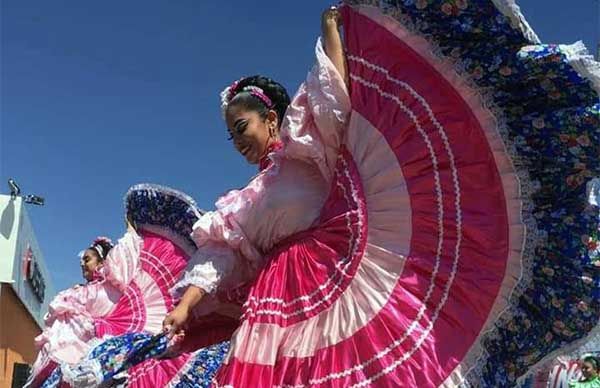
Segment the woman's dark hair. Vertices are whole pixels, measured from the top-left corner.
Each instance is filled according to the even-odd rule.
[[[594,366],[594,370],[599,371],[600,371],[600,361],[597,357],[591,356],[587,356],[583,358],[583,362],[586,363],[586,362],[591,364]]]
[[[113,247],[113,245],[110,241],[110,240],[103,238],[98,238],[100,239],[96,239],[90,246],[89,249],[91,249],[97,253],[101,261],[105,260],[109,252]]]
[[[267,115],[269,110],[273,110],[277,113],[279,125],[282,123],[286,110],[290,103],[290,98],[285,88],[277,82],[267,77],[257,75],[246,77],[238,82],[233,93],[233,97],[229,103],[228,107],[233,105],[242,107],[247,110],[256,111],[263,119]],[[243,89],[248,86],[255,86],[261,89],[268,98],[272,101],[273,105],[269,107],[259,98],[248,92],[235,92]]]

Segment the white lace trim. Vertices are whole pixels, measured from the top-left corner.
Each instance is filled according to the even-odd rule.
[[[211,263],[205,263],[203,264],[197,265],[189,271],[186,271],[183,277],[172,289],[172,294],[178,298],[182,297],[186,289],[190,286],[196,286],[208,293],[214,293],[217,287],[218,282],[223,278]]]
[[[219,285],[220,281],[232,271],[235,257],[222,251],[220,255],[219,248],[212,250],[209,246],[197,251],[189,260],[187,268],[183,277],[172,289],[172,294],[177,297],[181,297],[187,288],[191,285],[198,287],[209,293],[214,293]],[[229,250],[228,246],[221,249]]]
[[[593,206],[600,207],[600,177],[596,177],[589,181],[586,188],[587,190],[588,203]]]
[[[594,60],[593,56],[589,54],[587,49],[582,41],[579,41],[571,45],[559,45],[559,47],[566,56],[568,63],[583,77],[589,80],[598,94],[600,94],[600,63]]]
[[[62,379],[68,384],[73,387],[82,388],[89,388],[98,387],[103,381],[102,368],[98,360],[91,359],[93,360],[85,360],[73,366],[66,364],[61,365]]]
[[[196,203],[194,199],[188,195],[184,193],[169,187],[156,184],[146,183],[140,183],[142,184],[137,184],[129,188],[124,198],[125,206],[127,205],[127,200],[131,193],[135,191],[139,191],[143,190],[151,192],[161,192],[166,193],[175,197],[187,203],[197,216],[199,219],[202,215],[202,211],[198,208]]]
[[[503,14],[510,20],[513,27],[518,29],[522,32],[526,39],[532,43],[539,44],[540,40],[535,32],[531,27],[521,12],[520,7],[517,5],[515,0],[492,0],[497,9]]]

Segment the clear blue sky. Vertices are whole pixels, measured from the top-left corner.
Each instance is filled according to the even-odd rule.
[[[218,92],[235,78],[258,73],[269,75],[283,83],[293,93],[312,64],[314,43],[319,31],[320,12],[331,2],[310,0],[292,3],[284,1],[233,1],[225,2],[192,0],[68,1],[41,1],[1,0],[1,46],[0,192],[7,193],[6,180],[13,176],[25,192],[42,194],[47,200],[46,206],[29,210],[39,242],[51,271],[56,289],[61,290],[81,280],[76,254],[98,235],[107,235],[116,240],[123,231],[123,195],[129,186],[142,182],[153,182],[171,186],[191,194],[202,207],[210,209],[216,197],[228,189],[242,186],[254,172],[230,147],[220,114]],[[598,0],[574,0],[567,5],[563,0],[521,0],[520,4],[526,17],[545,43],[570,43],[582,39],[594,53],[598,35]]]

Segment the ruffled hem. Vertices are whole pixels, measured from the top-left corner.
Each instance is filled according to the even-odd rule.
[[[198,387],[210,387],[214,376],[229,348],[229,342],[224,342],[201,349],[192,354],[184,365],[180,370],[168,383],[164,388],[182,388],[191,386]]]
[[[142,229],[152,227],[152,231],[158,234],[164,234],[168,231],[165,237],[170,238],[173,234],[180,237],[176,239],[171,239],[186,251],[194,248],[194,243],[190,237],[194,223],[201,217],[203,212],[198,208],[194,200],[186,194],[171,188],[155,184],[142,183],[133,186],[128,190],[124,200],[127,213],[131,215],[133,220],[137,227]]]
[[[86,388],[99,387],[103,380],[102,366],[98,360],[85,360],[75,366],[73,366],[66,364],[60,367],[63,381],[69,386],[74,387]]]
[[[600,94],[600,63],[595,61],[592,55],[590,55],[587,49],[582,41],[579,41],[571,45],[560,45],[560,50],[565,54],[567,62],[582,76],[590,81],[598,94]]]
[[[515,28],[519,29],[526,39],[535,44],[539,44],[540,40],[535,32],[531,27],[521,12],[520,7],[516,4],[515,0],[492,0],[498,10],[504,14],[511,21],[511,25]]]
[[[489,109],[492,99],[486,97],[471,79],[465,74],[463,65],[446,59],[436,47],[417,33],[399,27],[396,21],[383,15],[373,6],[353,6],[361,13],[382,25],[426,59],[459,93],[477,119],[486,135],[498,167],[504,189],[509,220],[510,233],[509,237],[510,247],[504,281],[482,331],[475,343],[480,341],[495,325],[497,317],[510,308],[509,303],[519,284],[530,270],[531,261],[524,258],[533,255],[532,247],[543,241],[543,234],[539,233],[535,221],[530,217],[521,218],[521,209],[531,209],[533,205],[527,201],[534,189],[527,171],[519,166],[516,150],[498,139],[506,140],[508,128],[506,122],[497,118],[503,116],[497,111],[493,112]],[[462,366],[475,364],[481,355],[482,346],[476,344],[461,362]],[[463,370],[457,370],[451,374],[443,384],[445,386],[454,386],[464,381]],[[527,235],[523,232],[527,228]]]
[[[521,191],[507,197],[523,201],[522,221],[527,227],[526,239],[522,247],[514,247],[522,253],[522,260],[517,254],[509,261],[506,274],[507,281],[503,284],[501,292],[478,342],[461,364],[467,366],[467,370],[457,371],[457,380],[448,379],[447,384],[451,385],[461,382],[465,384],[475,381],[483,381],[483,370],[488,354],[483,344],[483,339],[496,336],[500,327],[506,327],[516,318],[520,318],[523,314],[514,305],[532,283],[533,275],[533,263],[538,260],[536,249],[545,246],[549,236],[544,227],[539,229],[537,219],[532,215],[538,205],[533,199],[540,189],[540,182],[530,176],[530,155],[524,154],[523,139],[515,136],[514,123],[510,121],[490,86],[479,86],[480,73],[474,80],[472,63],[458,59],[448,47],[441,48],[434,42],[435,36],[430,29],[432,20],[422,21],[412,17],[402,6],[388,5],[386,1],[346,1],[351,4],[363,4],[362,9],[370,9],[369,5],[379,6],[380,10],[407,26],[415,36],[413,40],[420,41],[417,46],[428,47],[422,52],[432,52],[436,58],[431,64],[435,66],[440,63],[450,67],[449,71],[443,72],[449,82],[453,82],[453,78],[450,74],[456,73],[458,79],[473,91],[475,106],[486,107],[488,115],[497,121],[496,130],[501,136],[505,150],[510,156],[520,183]],[[591,83],[598,93],[599,65],[587,53],[584,46],[579,42],[574,45],[566,46],[558,46],[558,51],[551,46],[530,46],[529,51],[540,50],[542,59],[547,52],[554,57],[547,62],[554,62],[562,55],[561,63],[566,63]],[[511,20],[511,25],[519,30],[532,43],[540,42],[521,14],[514,1],[493,1],[501,12]],[[542,363],[558,354],[567,352],[579,346],[588,338],[598,332],[596,326],[586,338],[575,341],[535,362]],[[387,21],[378,19],[379,24],[397,24],[392,18]],[[565,107],[563,112],[556,113],[559,118],[561,114],[573,114]],[[590,182],[588,193],[594,193],[594,185]],[[420,29],[426,29],[427,42]],[[510,74],[511,68],[506,68],[506,74]],[[544,124],[533,121],[534,126]],[[538,57],[532,56],[534,62]],[[415,3],[407,0],[407,4]],[[368,14],[379,13],[375,11]]]
[[[105,271],[99,272],[101,279],[87,284],[89,285],[76,286],[70,289],[60,292],[49,305],[48,312],[44,318],[46,326],[50,326],[59,318],[85,317],[91,319],[86,304],[89,301],[95,300],[97,297],[94,286],[104,281]]]
[[[95,327],[93,319],[87,316],[80,315],[68,318],[68,323],[60,322],[56,322],[51,328],[47,328],[42,334],[35,338],[35,344],[39,351],[38,360],[36,361],[32,375],[36,375],[51,361],[58,364],[69,363],[79,359],[84,356],[89,348],[89,341],[93,339],[95,335]]]

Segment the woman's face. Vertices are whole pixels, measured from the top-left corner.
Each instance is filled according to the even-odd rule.
[[[269,111],[266,118],[262,118],[258,112],[251,110],[247,110],[240,106],[233,105],[228,108],[226,112],[226,122],[230,138],[233,142],[235,148],[251,164],[257,164],[265,154],[274,137],[277,126],[277,114],[273,111]]]
[[[588,380],[592,379],[597,376],[598,372],[592,362],[588,361],[584,361],[581,368],[582,372],[583,375],[586,380]]]
[[[99,268],[102,264],[99,254],[93,249],[86,249],[81,259],[80,263],[82,271],[82,274],[86,281],[90,281],[93,280],[93,274],[95,270]]]

